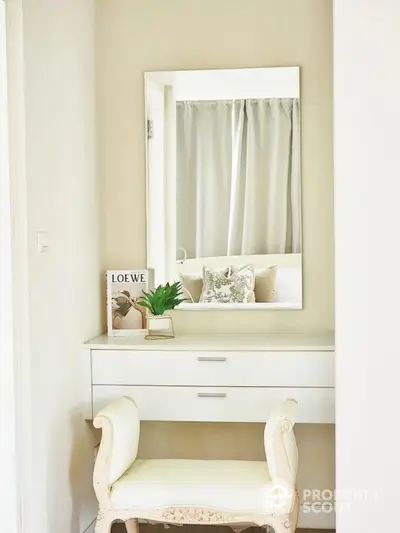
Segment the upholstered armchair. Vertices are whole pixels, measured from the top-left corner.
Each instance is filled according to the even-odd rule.
[[[140,430],[140,422],[136,405],[131,398],[124,397],[112,402],[94,418],[94,427],[102,429],[102,436],[94,470],[94,488],[99,504],[99,510],[96,525],[96,533],[109,533],[113,522],[118,520],[126,523],[128,533],[138,533],[139,520],[162,522],[170,524],[191,524],[226,525],[246,527],[251,525],[272,526],[276,533],[294,533],[298,516],[298,498],[295,486],[298,463],[297,447],[293,430],[294,420],[297,404],[294,400],[286,400],[271,413],[265,427],[264,438],[266,461],[141,459],[137,458]]]

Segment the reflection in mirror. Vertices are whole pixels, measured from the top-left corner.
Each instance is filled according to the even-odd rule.
[[[187,303],[180,306],[185,309],[302,308],[302,255],[299,68],[280,68],[161,72],[147,73],[145,77],[147,136],[147,246],[148,266],[154,269],[156,284],[177,279],[182,280]]]

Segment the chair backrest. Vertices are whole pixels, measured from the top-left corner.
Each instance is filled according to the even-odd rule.
[[[293,428],[298,405],[296,401],[292,399],[287,399],[276,407],[271,413],[266,424],[264,434],[264,442],[266,457],[271,478],[274,483],[279,484],[284,484],[291,488],[295,487],[298,465],[298,450]]]
[[[132,465],[136,458],[138,449],[140,432],[140,423],[137,406],[132,398],[126,397],[122,397],[113,401],[98,413],[93,422],[94,426],[102,429],[102,435],[99,452],[96,460],[95,471],[95,477],[102,483],[110,486]]]

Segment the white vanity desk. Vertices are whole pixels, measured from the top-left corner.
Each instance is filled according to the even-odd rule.
[[[166,340],[146,340],[142,337],[125,338],[101,336],[85,344],[85,355],[90,364],[90,402],[85,418],[92,419],[111,399],[126,395],[135,399],[142,420],[163,421],[252,422],[265,422],[273,405],[281,399],[291,397],[299,402],[298,423],[334,423],[334,346],[333,335],[248,335],[202,335],[180,336]]]

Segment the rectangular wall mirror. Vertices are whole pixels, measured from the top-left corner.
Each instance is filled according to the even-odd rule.
[[[150,72],[145,73],[147,192],[147,266],[154,269],[156,285],[181,279],[186,300],[178,309],[302,309],[302,228],[301,203],[300,86],[299,67]]]

